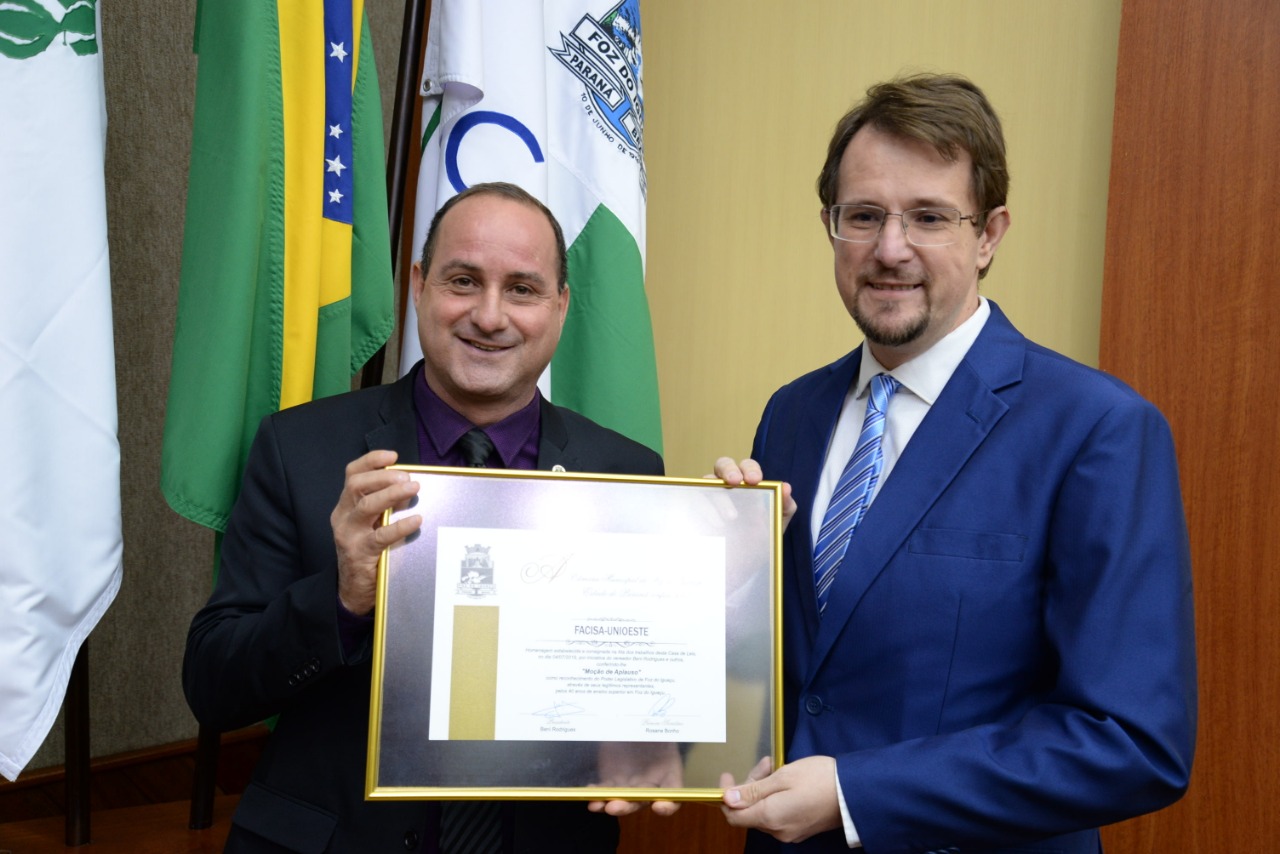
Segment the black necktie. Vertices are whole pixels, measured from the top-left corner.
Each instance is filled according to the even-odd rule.
[[[495,446],[487,434],[480,428],[476,427],[471,429],[458,440],[457,446],[461,453],[465,465],[469,467],[488,467],[488,462],[495,450]]]
[[[442,803],[439,847],[442,854],[499,854],[502,844],[502,806],[500,802],[484,801],[458,801]],[[486,467],[495,450],[493,442],[483,430],[477,427],[470,430],[459,439],[457,446],[467,467]]]
[[[494,801],[447,801],[442,804],[439,850],[442,854],[502,854],[503,829],[502,803]]]

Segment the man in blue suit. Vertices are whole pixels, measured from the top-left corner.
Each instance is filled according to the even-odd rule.
[[[917,76],[878,85],[838,125],[818,184],[840,296],[866,341],[850,354],[787,385],[772,396],[758,426],[751,461],[718,460],[716,473],[730,483],[773,478],[790,483],[796,507],[783,542],[786,766],[761,765],[741,785],[727,778],[724,811],[732,824],[754,828],[748,851],[833,851],[862,846],[869,852],[1098,852],[1099,826],[1163,807],[1180,797],[1188,783],[1195,739],[1196,685],[1189,550],[1170,428],[1157,410],[1123,383],[1028,341],[977,288],[1009,226],[1007,166],[1000,122],[982,92],[963,77]]]

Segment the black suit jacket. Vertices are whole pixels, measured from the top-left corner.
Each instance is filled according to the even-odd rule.
[[[209,602],[192,620],[184,662],[184,691],[199,722],[222,731],[246,726],[278,714],[279,720],[234,816],[228,852],[403,852],[423,849],[434,828],[434,806],[424,802],[365,802],[364,788],[371,671],[371,642],[348,658],[339,637],[336,612],[337,564],[329,518],[342,490],[346,464],[372,449],[394,449],[405,464],[419,461],[411,374],[396,383],[315,401],[264,418],[247,460],[242,489],[222,543],[219,576]],[[569,410],[543,402],[538,468],[661,476],[664,467],[658,454]],[[512,803],[511,849],[516,852],[614,851],[618,834],[616,819],[587,812],[583,803]]]

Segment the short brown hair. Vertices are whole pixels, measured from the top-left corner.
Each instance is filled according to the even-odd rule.
[[[557,279],[558,290],[563,292],[567,284],[567,250],[562,228],[551,211],[538,199],[519,186],[505,182],[478,183],[449,198],[436,212],[432,219],[422,251],[421,264],[423,276],[427,274],[434,253],[439,225],[449,210],[455,205],[469,197],[486,195],[502,197],[539,210],[547,219],[554,233],[558,266]]]
[[[1004,140],[1000,120],[984,94],[974,83],[959,75],[919,74],[876,84],[867,90],[866,97],[852,108],[838,123],[830,142],[827,157],[817,182],[817,190],[824,208],[837,203],[839,165],[846,149],[858,130],[869,125],[884,133],[929,144],[947,161],[955,161],[960,150],[967,152],[972,160],[971,186],[980,216],[974,226],[984,227],[987,212],[1006,204],[1010,182]]]

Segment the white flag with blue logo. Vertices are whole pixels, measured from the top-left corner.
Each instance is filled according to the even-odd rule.
[[[643,155],[642,45],[639,0],[437,0],[432,5],[421,93],[423,100],[423,152],[418,187],[414,241],[417,259],[434,212],[452,195],[478,182],[507,181],[521,186],[548,205],[562,225],[569,248],[570,313],[548,378],[551,399],[660,451],[661,431],[652,331],[644,287],[646,180]],[[412,305],[406,309],[401,364],[403,374],[422,356]]]
[[[58,713],[77,651],[111,603],[120,584],[122,552],[115,377],[105,204],[104,165],[106,116],[95,0],[0,3],[0,445],[5,451],[0,506],[0,775],[14,780],[44,740]]]

